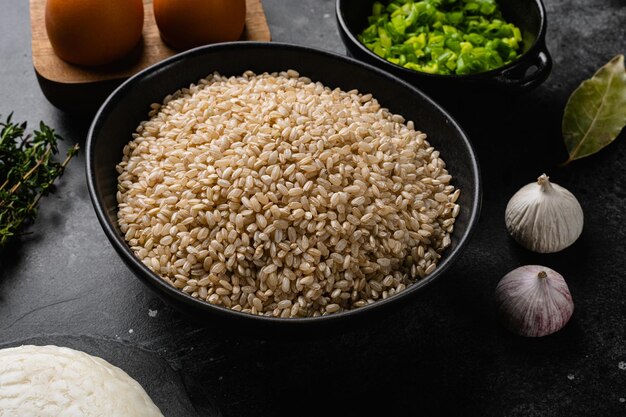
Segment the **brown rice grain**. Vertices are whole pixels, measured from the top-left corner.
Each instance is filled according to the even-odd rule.
[[[383,108],[371,94],[328,88],[292,71],[257,74],[248,71],[241,76],[226,77],[216,73],[165,98],[162,104],[152,105],[148,120],[141,123],[123,152],[123,158],[118,167],[118,224],[127,243],[144,264],[173,286],[201,300],[248,313],[282,317],[316,317],[364,306],[399,293],[416,280],[434,271],[443,251],[450,246],[455,219],[460,214],[460,190],[455,188],[440,153],[429,144],[425,134],[415,129],[414,123]]]

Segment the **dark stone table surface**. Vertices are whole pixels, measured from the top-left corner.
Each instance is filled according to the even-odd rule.
[[[622,0],[545,0],[549,21],[547,43],[556,63],[549,79],[537,89],[523,96],[465,97],[469,104],[453,113],[468,132],[479,154],[484,185],[483,213],[472,242],[448,274],[403,307],[361,329],[305,340],[259,340],[248,335],[227,336],[208,325],[199,327],[156,297],[128,271],[107,241],[97,221],[86,189],[83,152],[70,166],[54,194],[42,200],[38,219],[25,235],[2,255],[0,263],[0,346],[40,343],[64,344],[97,354],[124,368],[144,385],[167,416],[193,416],[192,404],[200,415],[246,416],[329,415],[440,416],[625,416],[626,412],[626,140],[623,131],[617,141],[598,154],[560,169],[565,153],[560,134],[560,121],[566,100],[575,87],[616,54],[626,52],[626,3]],[[83,143],[91,118],[63,113],[48,103],[37,84],[31,58],[28,0],[5,1],[0,16],[0,114],[35,125],[43,119],[71,143]],[[507,235],[503,220],[505,206],[512,193],[544,172],[578,196],[585,213],[585,229],[575,245],[555,255],[536,255],[522,249]],[[505,273],[525,263],[550,266],[565,275],[577,307],[569,324],[557,334],[537,339],[520,338],[506,331],[498,324],[493,299],[495,285]],[[274,39],[345,53],[336,28],[333,0],[263,0]]]

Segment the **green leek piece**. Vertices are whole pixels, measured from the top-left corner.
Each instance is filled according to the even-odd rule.
[[[365,46],[379,56],[395,64],[412,70],[435,74],[471,74],[493,70],[514,61],[520,56],[522,36],[519,28],[504,20],[495,0],[394,0],[386,5],[378,1],[373,4],[372,13],[368,20],[369,25],[358,37]]]

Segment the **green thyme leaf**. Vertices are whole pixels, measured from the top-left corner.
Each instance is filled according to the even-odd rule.
[[[68,150],[65,160],[58,162],[53,159],[58,152],[58,141],[62,139],[48,126],[42,122],[32,135],[26,135],[27,123],[13,123],[10,114],[4,123],[0,122],[0,250],[7,244],[12,237],[18,235],[24,227],[33,222],[36,216],[38,203],[41,198],[50,192],[56,179],[62,175],[66,166],[79,149],[77,144]]]

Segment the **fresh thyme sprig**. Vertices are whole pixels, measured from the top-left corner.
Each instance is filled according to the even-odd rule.
[[[12,114],[7,117],[5,122],[0,123],[0,250],[6,245],[9,240],[35,219],[39,200],[50,192],[56,179],[62,175],[71,158],[77,154],[79,147],[77,143],[68,150],[65,159],[61,162],[55,161],[54,157],[58,152],[58,141],[63,139],[52,129],[41,121],[38,130],[34,130],[33,134],[26,134],[27,122],[12,123]]]

